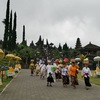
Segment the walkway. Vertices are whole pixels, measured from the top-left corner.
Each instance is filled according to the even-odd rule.
[[[53,87],[47,87],[46,84],[46,79],[43,80],[38,77],[40,76],[30,76],[30,73],[28,69],[22,69],[20,73],[18,73],[17,77],[15,77],[5,90],[0,96],[0,100],[100,100],[100,87],[95,85],[93,85],[91,89],[87,90],[85,90],[83,81],[79,81],[80,85],[75,89],[73,89],[73,87],[69,85],[70,86],[64,87],[63,87],[61,82],[55,82],[53,85]]]

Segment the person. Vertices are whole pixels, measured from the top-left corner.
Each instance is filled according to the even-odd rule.
[[[90,76],[92,76],[92,74],[90,68],[88,67],[89,63],[89,60],[88,59],[84,59],[83,63],[84,65],[84,67],[82,69],[82,76],[84,79],[85,86],[87,91],[89,88],[90,87],[92,86],[90,82]]]
[[[44,61],[42,61],[42,63],[40,65],[40,78],[44,79],[46,74],[46,66]]]
[[[52,83],[54,83],[54,80],[52,75],[53,73],[51,69],[52,65],[53,66],[51,61],[49,60],[48,59],[48,64],[46,68],[47,78],[47,86],[52,86]]]
[[[34,72],[35,66],[33,62],[35,61],[33,60],[32,59],[30,66],[31,76],[33,76]]]
[[[61,80],[61,68],[59,66],[59,62],[55,61],[56,66],[55,64],[56,68],[55,72],[56,82],[58,79],[58,82],[60,78]]]
[[[100,75],[100,67],[98,63],[96,66],[96,70],[94,71],[94,75],[95,77],[99,77]]]
[[[78,81],[77,77],[79,66],[75,63],[75,59],[71,59],[71,65],[69,69],[70,77],[71,75],[71,84],[75,89],[76,87],[77,86],[74,86],[79,84]]]
[[[35,73],[36,71],[36,76],[38,76],[40,71],[40,66],[38,61],[35,65],[36,67]]]
[[[54,78],[53,80],[52,74],[53,73],[49,72],[49,76],[47,78],[47,86],[49,86],[49,84],[52,88],[52,84],[50,83],[54,83]]]
[[[69,84],[69,79],[68,72],[68,68],[66,68],[66,63],[63,63],[63,67],[61,71],[62,77],[62,81],[64,87],[66,85]]]

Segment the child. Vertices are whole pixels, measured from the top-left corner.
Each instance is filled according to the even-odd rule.
[[[52,86],[51,83],[55,81],[54,80],[52,76],[53,71],[51,69],[53,65],[52,64],[51,60],[48,60],[48,65],[46,67],[47,79],[47,86],[50,86],[48,85]]]
[[[47,78],[47,86],[50,86],[48,85],[52,86],[51,83],[54,83],[54,80],[51,73],[49,73],[49,76]]]

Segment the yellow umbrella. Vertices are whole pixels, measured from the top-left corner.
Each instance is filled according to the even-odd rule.
[[[12,54],[7,54],[5,57],[8,59],[13,59],[15,56]]]
[[[4,53],[2,49],[0,49],[0,57],[4,57]]]
[[[23,60],[18,56],[13,57],[17,60]]]
[[[9,65],[12,66],[11,63],[12,61],[13,63],[12,59],[13,60],[15,56],[12,54],[8,54],[4,57],[9,60]]]

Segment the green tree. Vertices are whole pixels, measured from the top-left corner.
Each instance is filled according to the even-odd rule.
[[[12,49],[13,51],[16,47],[16,40],[17,36],[16,32],[17,20],[16,22],[17,18],[16,13],[15,11],[14,16],[13,28],[12,33],[12,40],[11,38],[12,42]]]
[[[59,52],[62,52],[62,48],[60,42],[58,48]]]
[[[9,28],[8,41],[8,48],[6,49],[11,50],[12,50],[12,11],[11,9],[10,18]]]
[[[8,40],[9,28],[9,17],[10,5],[10,0],[8,0],[7,3],[6,16],[6,17],[3,22],[5,26],[4,34],[3,47],[2,45],[3,49],[7,49],[8,47]]]
[[[25,38],[25,25],[23,25],[23,32],[22,43],[23,45],[27,45]]]

